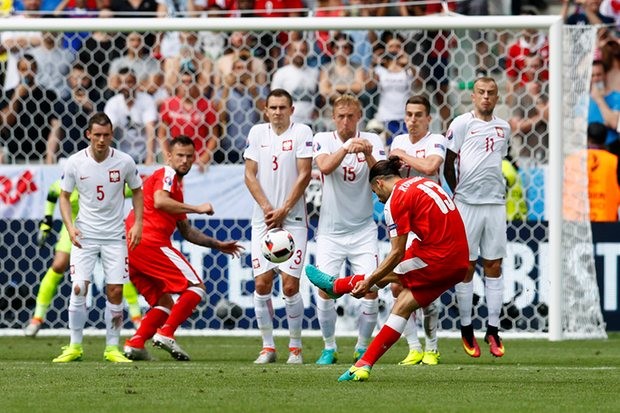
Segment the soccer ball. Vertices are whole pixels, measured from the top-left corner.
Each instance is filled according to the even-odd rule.
[[[286,261],[293,255],[295,248],[295,243],[293,237],[289,231],[281,228],[275,228],[268,231],[261,241],[261,250],[264,257],[272,263],[281,263]]]

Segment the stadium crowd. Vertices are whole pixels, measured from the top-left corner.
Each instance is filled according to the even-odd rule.
[[[451,49],[462,46],[451,31],[361,31],[272,32],[60,33],[30,31],[0,32],[0,163],[55,163],[88,145],[82,132],[88,116],[102,110],[114,121],[116,145],[131,155],[137,163],[152,164],[162,161],[165,141],[181,134],[190,136],[196,144],[197,166],[202,172],[211,163],[241,163],[250,127],[263,119],[265,99],[270,89],[282,88],[290,92],[294,101],[293,121],[306,123],[316,132],[334,129],[330,104],[345,92],[359,98],[364,110],[360,128],[378,124],[387,149],[394,136],[406,132],[402,110],[409,95],[428,93],[436,117],[432,128],[444,133],[451,119],[467,110],[466,103],[459,102],[459,88],[470,89],[472,79],[485,74],[497,79],[503,99],[498,108],[501,116],[509,120],[513,135],[508,158],[517,169],[545,164],[548,160],[548,39],[543,32],[532,30],[500,34],[489,48],[488,33],[472,31],[467,33],[476,52],[472,76],[460,85],[452,79],[463,77]],[[497,1],[391,2],[387,0],[293,0],[274,2],[259,0],[186,0],[182,1],[74,0],[15,0],[2,2],[6,19],[128,17],[173,17],[414,16],[457,13],[471,15],[504,14],[533,15],[561,5],[567,24],[601,24],[595,56],[589,122],[600,122],[608,128],[607,148],[616,155],[620,154],[618,135],[620,107],[620,47],[618,43],[616,2],[611,0],[545,1]]]

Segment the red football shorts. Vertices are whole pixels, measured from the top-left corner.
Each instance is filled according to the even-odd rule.
[[[467,255],[461,254],[462,258],[460,263],[451,257],[447,257],[440,262],[435,261],[425,262],[418,257],[415,257],[411,247],[406,252],[402,262],[396,267],[394,271],[399,277],[400,282],[404,288],[411,290],[416,302],[423,308],[429,305],[446,291],[464,279],[466,275],[469,263],[466,259]]]
[[[129,251],[129,273],[130,279],[140,293],[152,307],[164,293],[180,293],[186,290],[190,284],[200,284],[201,279],[182,253],[170,246],[159,247],[139,245],[134,249]]]

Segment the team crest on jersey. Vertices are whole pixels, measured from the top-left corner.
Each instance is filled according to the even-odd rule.
[[[357,161],[361,163],[366,162],[365,155],[362,153],[356,153]]]
[[[420,149],[422,150],[416,150],[415,157],[418,158],[425,158],[425,149]]]
[[[121,177],[120,172],[119,170],[109,170],[109,180],[111,183],[115,183],[120,182]]]
[[[499,127],[495,127],[497,136],[501,138],[504,138],[504,131],[503,129]]]
[[[293,147],[293,145],[292,140],[286,140],[282,142],[282,150],[285,151],[291,151]]]

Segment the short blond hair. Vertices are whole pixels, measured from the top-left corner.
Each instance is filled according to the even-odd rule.
[[[362,111],[362,107],[360,102],[358,98],[350,94],[343,94],[335,99],[333,105],[333,109],[335,109],[342,106],[355,106],[360,112]]]

